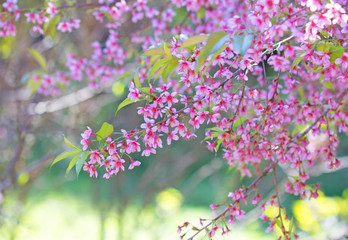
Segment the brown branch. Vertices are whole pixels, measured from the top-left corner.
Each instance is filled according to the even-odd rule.
[[[30,119],[25,117],[21,115],[21,107],[22,107],[19,101],[17,101],[16,104],[16,113],[17,111],[16,120],[16,132],[17,142],[13,157],[12,157],[7,166],[5,173],[2,180],[9,179],[12,177],[17,163],[21,158],[22,153],[25,146],[25,138],[26,134],[25,129],[22,129],[23,127],[26,128],[28,124],[22,123],[23,118],[27,121]]]
[[[308,7],[304,7],[300,9],[292,14],[288,15],[287,18],[284,19],[278,23],[276,24],[280,25],[287,21],[292,17],[297,15],[299,13],[306,9]],[[262,34],[268,31],[273,27],[275,26],[275,24],[271,26],[264,30],[261,34]]]
[[[275,161],[263,171],[261,175],[252,182],[249,186],[244,189],[244,193],[246,193],[250,191],[252,189],[258,184],[259,184],[262,179],[263,178],[273,169],[275,168],[278,163],[278,161]],[[207,229],[211,224],[221,218],[226,215],[230,208],[228,207],[226,208],[225,208],[223,212],[222,212],[216,217],[204,226],[202,228],[198,229],[196,233],[189,238],[187,239],[190,240],[191,240],[203,230]],[[239,200],[231,202],[233,203],[230,204],[233,205]]]
[[[276,160],[269,166],[265,169],[261,175],[252,182],[249,186],[244,189],[244,193],[245,195],[253,188],[273,169],[275,169],[279,162],[279,160]],[[198,229],[196,233],[191,236],[188,240],[191,240],[196,236],[202,231],[206,229],[215,222],[219,219],[225,216],[229,209],[229,207],[227,207],[216,217],[204,226],[202,228]],[[298,139],[302,139],[318,122],[318,121],[330,111],[330,108],[328,108],[301,134],[296,138],[292,140],[292,143],[295,143]],[[340,101],[345,95],[348,91],[347,87],[335,100],[336,102]],[[237,201],[233,201],[230,205],[234,205]],[[279,205],[280,207],[280,203],[279,201]]]
[[[330,108],[327,108],[311,125],[303,132],[296,138],[301,139],[307,134],[308,134],[311,129],[319,122],[321,118],[325,116],[330,110]],[[334,100],[337,102],[341,100],[348,91],[348,88],[347,88]]]
[[[107,4],[95,3],[87,3],[85,4],[80,4],[70,5],[66,5],[58,7],[57,6],[57,10],[75,9],[78,8],[88,8],[99,7]],[[22,13],[31,12],[41,12],[46,10],[46,8],[39,8],[35,9],[20,9],[18,10]],[[2,11],[4,12],[0,12],[0,14],[15,14],[12,12]]]
[[[170,118],[174,115],[181,114],[183,111],[192,106],[197,102],[206,98],[206,96],[204,96],[192,102],[186,106],[177,111],[175,114],[170,114],[169,116],[165,117],[161,120],[153,125],[151,128],[156,127],[160,125],[164,122]],[[219,86],[212,90],[214,92],[218,90],[221,87],[228,81],[231,79],[229,78],[221,82]],[[139,131],[130,136],[130,138],[138,136],[139,136],[146,131],[144,130],[140,130],[142,131]],[[118,144],[125,142],[127,140],[124,138],[120,140],[115,143]],[[239,71],[237,70],[238,71],[234,72],[231,78]]]
[[[273,102],[276,94],[277,94],[278,88],[280,77],[281,71],[279,71],[276,81],[276,85],[272,96],[270,100],[270,102]]]
[[[6,179],[10,178],[12,174],[16,164],[18,162],[21,157],[22,153],[25,143],[25,139],[24,135],[21,135],[16,147],[14,156],[11,159],[8,165],[4,175],[3,180]]]
[[[266,91],[266,108],[264,109],[268,109],[268,93],[269,95],[268,90],[268,83],[267,79],[266,70],[264,62],[264,60],[262,60],[263,73],[264,81],[265,79]]]
[[[245,83],[243,86],[241,95],[238,103],[237,108],[231,120],[230,132],[231,130],[232,132],[232,129],[234,122],[235,119],[237,114],[239,113],[240,106],[244,97],[245,89]]]
[[[42,159],[34,162],[30,164],[21,170],[17,172],[13,178],[14,179],[8,178],[4,178],[0,184],[0,192],[1,192],[10,187],[15,183],[20,175],[24,173],[28,173],[29,174],[35,171],[46,164],[47,163],[51,161],[54,156],[55,155],[49,155]]]
[[[278,183],[276,173],[276,167],[275,169],[274,167],[273,172],[275,187],[275,191],[278,207],[279,213],[278,211],[278,216],[275,218],[280,218],[281,225],[282,227],[282,231],[284,236],[287,236],[287,232],[288,233],[285,228],[282,217],[281,211],[281,207],[279,195],[278,188]]]
[[[96,3],[91,3],[89,4],[82,4],[70,5],[72,6],[67,5],[59,7],[57,7],[57,10],[62,10],[76,8],[83,8],[98,7],[105,5],[106,4]]]

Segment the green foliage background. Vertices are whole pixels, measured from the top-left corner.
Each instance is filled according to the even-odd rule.
[[[128,79],[116,80],[86,101],[58,111],[31,115],[15,109],[28,109],[29,105],[47,100],[40,96],[30,94],[28,87],[35,91],[35,86],[28,73],[45,69],[65,68],[65,53],[73,53],[79,56],[90,56],[88,51],[91,41],[105,39],[106,30],[92,31],[98,27],[90,14],[81,20],[87,27],[70,35],[58,34],[51,27],[48,36],[43,37],[29,32],[26,24],[18,27],[18,38],[4,38],[0,40],[0,70],[4,73],[0,82],[1,99],[0,112],[1,151],[0,172],[1,180],[5,173],[8,162],[14,153],[19,139],[15,129],[22,128],[28,120],[28,128],[21,160],[16,166],[18,175],[13,184],[3,191],[0,198],[0,239],[22,240],[59,239],[90,240],[101,239],[178,239],[177,226],[189,220],[199,226],[199,217],[208,218],[215,215],[210,212],[209,204],[226,204],[228,192],[238,189],[242,184],[247,184],[250,179],[240,177],[233,168],[229,168],[219,153],[215,155],[208,151],[199,139],[204,139],[204,132],[198,131],[198,139],[189,142],[181,141],[163,149],[157,155],[147,158],[138,155],[134,158],[142,161],[142,165],[131,171],[122,172],[110,180],[89,178],[83,171],[77,180],[75,172],[71,172],[65,176],[68,160],[59,161],[50,171],[49,166],[54,158],[62,151],[63,135],[67,136],[74,144],[79,145],[79,135],[88,125],[94,130],[99,129],[105,121],[114,125],[115,129],[124,128],[128,130],[139,126],[141,121],[136,114],[138,103],[122,108],[115,118],[116,107],[127,97]],[[344,164],[343,169],[331,173],[319,168],[317,177],[312,178],[311,182],[319,182],[324,193],[317,201],[309,202],[282,195],[282,199],[290,217],[294,217],[297,231],[307,239],[328,239],[347,229],[348,215],[348,165]],[[232,233],[223,239],[274,239],[275,235],[265,233],[261,221],[256,221],[260,212],[256,209],[247,208],[247,219],[242,221],[232,228]],[[348,138],[342,135],[337,154],[347,162],[348,148]],[[266,178],[259,188],[264,196],[272,194],[273,187]],[[8,92],[25,90],[28,97],[19,101],[13,100]],[[42,1],[23,1],[22,8],[36,8]],[[64,94],[75,94],[80,86],[75,82]],[[174,21],[181,22],[187,12],[180,8]],[[29,53],[26,45],[34,50]],[[280,177],[285,178],[284,172]]]

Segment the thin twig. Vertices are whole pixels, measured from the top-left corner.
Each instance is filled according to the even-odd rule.
[[[74,9],[79,8],[88,8],[99,7],[107,4],[95,3],[85,3],[87,4],[83,4],[67,5],[62,6],[55,8],[58,10]],[[41,12],[46,10],[46,8],[39,8],[35,9],[20,9],[18,10],[22,13],[31,12]],[[4,11],[6,12],[0,12],[0,14],[15,14],[12,12],[8,12]]]
[[[265,79],[266,89],[266,108],[264,109],[268,109],[268,83],[267,79],[266,70],[264,62],[264,60],[262,60],[263,73],[264,81]]]
[[[31,174],[29,173],[33,172],[45,164],[51,161],[52,160],[54,155],[49,155],[51,156],[47,156],[40,160],[36,161],[31,164],[30,164],[21,170],[17,172],[13,178],[14,182],[13,180],[12,182],[10,178],[4,178],[0,184],[0,192],[12,186],[15,181],[16,183],[16,181],[21,174],[26,173]]]
[[[272,162],[272,164],[265,169],[262,174],[251,183],[248,187],[244,189],[244,195],[245,195],[265,177],[271,170],[276,168],[276,167],[279,162],[279,160],[275,160],[277,161]],[[188,240],[191,240],[196,236],[202,231],[206,229],[215,222],[219,219],[226,215],[229,209],[229,207],[227,207],[216,217],[204,226],[202,228],[198,229],[196,233],[191,236]],[[319,120],[329,112],[330,108],[328,108],[301,134],[296,138],[292,139],[292,143],[295,143],[298,139],[302,139],[316,124]],[[335,100],[336,102],[340,101],[345,95],[348,91],[347,87]],[[230,205],[234,205],[237,201],[233,201]]]
[[[272,96],[270,100],[272,102],[273,102],[276,94],[277,94],[278,88],[280,77],[281,71],[279,71],[276,81],[276,85]]]
[[[284,225],[281,212],[281,207],[279,195],[278,190],[278,185],[276,173],[276,167],[275,169],[274,167],[273,172],[275,187],[275,192],[278,206],[278,210],[279,210],[278,216],[280,219],[281,225],[282,227],[282,231],[285,237],[287,234],[287,232]]]
[[[262,180],[262,178],[266,176],[271,170],[275,168],[278,163],[279,162],[275,161],[263,171],[261,175],[252,182],[249,186],[244,189],[244,193],[246,193],[252,189]],[[187,239],[190,240],[191,240],[203,230],[206,229],[214,222],[223,217],[228,212],[230,208],[228,207],[226,208],[225,208],[223,212],[222,212],[216,217],[204,226],[198,230],[197,231],[196,233],[189,238]],[[238,200],[231,202],[231,205],[234,205]]]
[[[302,139],[320,120],[323,117],[330,111],[330,108],[327,108],[311,125],[303,132],[296,138],[301,139]],[[334,100],[337,102],[341,100],[348,91],[348,88],[347,88]]]
[[[235,112],[231,120],[230,132],[231,130],[232,132],[232,126],[233,128],[234,121],[236,117],[239,112],[240,106],[244,97],[245,89],[245,83],[242,88],[242,92],[240,98]]]

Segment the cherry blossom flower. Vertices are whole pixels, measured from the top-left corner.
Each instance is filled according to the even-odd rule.
[[[82,139],[80,142],[83,147],[83,151],[86,151],[88,147],[88,143],[93,142],[87,139]]]
[[[130,157],[131,163],[132,164],[130,164],[128,169],[131,170],[136,166],[140,166],[141,164],[141,162],[136,160],[135,162],[132,157],[131,159]]]
[[[72,27],[70,23],[71,22],[60,22],[57,27],[57,31],[58,30],[62,32],[70,32],[72,31]]]
[[[8,10],[10,12],[15,12],[17,9],[18,11],[17,0],[5,0],[7,1],[3,3],[2,6]]]
[[[87,130],[84,131],[81,135],[82,138],[85,139],[89,139],[90,137],[95,135],[92,131],[92,129],[91,128],[87,126]]]
[[[125,160],[123,159],[116,159],[115,162],[115,171],[116,173],[119,172],[120,168],[123,172],[125,169],[123,165],[124,162],[125,164]]]
[[[179,140],[179,138],[176,134],[176,132],[171,132],[173,133],[166,133],[168,134],[167,143],[169,145],[171,145],[171,141],[174,140],[175,141]]]
[[[34,13],[30,12],[23,14],[25,15],[27,19],[27,20],[25,21],[30,22],[35,24],[37,20],[38,15]]]
[[[266,12],[270,12],[277,11],[279,2],[279,0],[261,0],[259,3],[260,5],[264,7],[264,9]]]
[[[90,160],[92,161],[89,161],[93,164],[96,163],[101,164],[101,160],[105,158],[104,157],[100,152],[99,150],[97,151],[93,151],[90,156]]]
[[[348,67],[348,53],[344,52],[342,57],[338,58],[335,60],[335,64],[340,65],[343,69],[347,69]]]
[[[215,204],[210,204],[210,208],[211,208],[213,212],[213,214],[220,205],[219,204],[213,205]]]
[[[228,194],[234,204],[229,204],[224,216],[230,225],[246,216],[241,203],[248,204],[246,196],[250,196],[250,203],[265,211],[265,206],[278,206],[277,199],[273,196],[260,205],[262,193],[258,192],[257,186],[262,179],[264,169],[266,175],[276,169],[268,165],[272,163],[294,170],[295,177],[283,186],[287,193],[313,199],[318,196],[318,187],[309,185],[310,171],[317,159],[325,159],[329,169],[339,167],[340,163],[335,157],[338,144],[337,132],[348,133],[347,121],[348,115],[341,106],[345,103],[344,86],[348,81],[348,59],[346,38],[348,14],[339,2],[314,0],[300,1],[261,0],[244,2],[180,0],[171,0],[162,10],[144,0],[128,1],[98,0],[102,6],[94,11],[93,16],[105,25],[105,37],[103,41],[92,43],[91,55],[83,58],[72,54],[67,54],[66,71],[55,74],[40,73],[32,78],[39,85],[38,92],[44,95],[58,95],[61,83],[66,86],[75,81],[97,88],[108,82],[118,78],[126,72],[124,66],[134,59],[128,51],[127,40],[142,53],[148,50],[158,51],[158,61],[152,56],[135,57],[138,63],[137,70],[140,85],[130,80],[128,98],[140,103],[136,111],[143,120],[138,129],[121,131],[100,141],[100,146],[96,146],[83,168],[92,177],[97,177],[99,169],[103,169],[103,178],[109,178],[125,170],[124,163],[130,159],[129,171],[142,163],[131,158],[133,153],[140,152],[143,157],[155,154],[166,142],[168,146],[181,137],[187,140],[197,137],[197,129],[205,127],[206,147],[215,154],[221,154],[228,166],[233,166],[244,176],[260,178],[254,186],[241,188]],[[163,36],[179,35],[166,44],[171,54],[170,60],[176,64],[166,80],[160,73],[157,80],[148,82],[149,73],[155,64],[170,55],[163,51]],[[26,19],[36,32],[43,34],[43,25],[59,11],[53,2],[48,2],[46,10],[24,12]],[[224,50],[215,55],[217,49],[204,53],[208,46],[207,41],[201,41],[188,47],[182,47],[183,42],[191,37],[211,39],[211,32],[227,32],[223,44]],[[313,135],[326,134],[326,144],[316,149],[310,148],[308,135],[297,132],[297,125],[308,126]],[[131,22],[146,21],[138,26],[138,30],[125,39],[119,31],[126,15],[131,15]],[[70,32],[84,24],[78,19],[69,19],[58,23],[57,29],[62,32]],[[252,34],[253,39],[243,55],[239,54],[235,35]],[[14,17],[11,13],[8,21],[0,21],[0,36],[15,35]],[[84,152],[88,149],[95,133],[88,127],[81,135],[81,142]],[[211,237],[219,231],[224,234],[230,230],[216,221],[206,228]],[[175,9],[181,7],[190,14],[181,25],[174,23]],[[3,5],[6,12],[17,11],[16,1],[7,0]],[[271,219],[263,214],[260,218],[269,224],[267,231],[274,231],[276,218]],[[142,25],[149,25],[150,31],[143,31]],[[59,9],[60,15],[67,19],[63,9]],[[213,212],[220,205],[211,204]],[[196,12],[205,9],[203,16]],[[326,128],[330,121],[331,132]],[[189,225],[185,223],[178,231]]]
[[[274,55],[269,58],[268,62],[272,67],[273,65],[274,71],[279,71],[283,72],[287,70],[290,64],[288,60],[283,57],[276,55]]]
[[[48,6],[46,10],[46,11],[50,16],[52,19],[58,12],[56,5],[52,2],[48,2],[47,5]]]

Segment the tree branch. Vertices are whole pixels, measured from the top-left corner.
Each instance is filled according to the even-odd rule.
[[[12,186],[17,180],[20,175],[24,173],[28,173],[29,174],[33,172],[52,160],[55,155],[49,155],[40,160],[36,161],[31,164],[30,164],[18,172],[17,172],[13,178],[14,179],[8,178],[4,178],[0,184],[0,193],[6,189]]]
[[[276,160],[262,172],[262,174],[251,183],[248,187],[244,188],[244,195],[245,195],[253,188],[258,185],[265,176],[273,169],[275,169],[279,162],[279,160]],[[191,236],[188,240],[191,240],[196,236],[202,231],[206,229],[215,222],[226,215],[226,214],[229,210],[229,207],[227,207],[216,217],[204,226],[202,228],[198,229],[196,233]],[[328,108],[301,134],[291,141],[294,143],[298,140],[303,138],[318,122],[318,121],[330,111],[330,108]],[[336,102],[340,101],[345,95],[348,91],[347,87],[335,100]],[[234,201],[230,204],[232,205],[236,204],[237,201]]]

